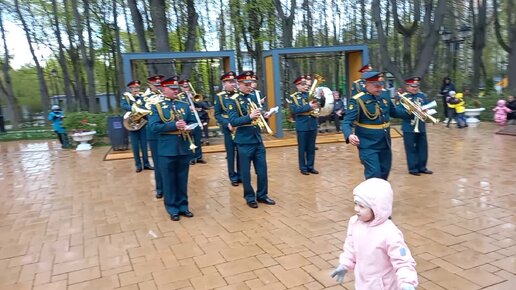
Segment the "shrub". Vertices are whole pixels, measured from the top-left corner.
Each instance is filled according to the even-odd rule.
[[[92,130],[96,131],[98,136],[107,136],[107,121],[108,113],[99,113],[95,114],[84,111],[81,112],[74,112],[65,114],[65,118],[63,120],[63,126],[72,134],[77,132],[92,131]]]

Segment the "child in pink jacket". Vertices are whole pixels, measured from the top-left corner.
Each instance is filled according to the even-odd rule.
[[[404,240],[403,235],[394,223],[388,218],[392,215],[393,191],[389,182],[378,178],[371,178],[361,183],[353,190],[356,215],[351,217],[348,226],[346,239],[344,245],[344,252],[340,255],[339,266],[332,272],[331,277],[335,277],[340,284],[343,280],[345,274],[354,269],[356,290],[371,290],[375,289],[392,290],[414,290],[418,283],[417,273],[415,268],[416,264]]]
[[[494,121],[500,125],[505,126],[507,122],[507,114],[512,112],[513,111],[506,106],[506,101],[504,100],[498,100],[497,102],[497,106],[493,109],[494,115]]]

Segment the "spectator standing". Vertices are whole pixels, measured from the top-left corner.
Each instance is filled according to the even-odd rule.
[[[516,101],[515,97],[511,95],[512,96],[508,96],[506,106],[510,109],[513,111],[507,115],[508,125],[515,125],[516,123]]]
[[[448,122],[448,118],[453,118],[453,116],[449,116],[449,111],[447,105],[446,107],[447,102],[447,98],[449,95],[451,91],[456,91],[455,85],[452,82],[450,77],[445,77],[443,80],[440,90],[440,94],[442,98],[443,104],[444,115],[446,119],[445,120],[444,122]]]

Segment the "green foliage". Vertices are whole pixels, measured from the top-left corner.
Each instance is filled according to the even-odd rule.
[[[98,136],[107,136],[107,121],[108,113],[100,113],[94,114],[84,111],[81,112],[77,112],[71,113],[66,114],[63,120],[63,124],[66,129],[71,133],[76,132],[93,131],[92,130],[96,131]]]
[[[24,66],[17,70],[10,72],[12,80],[14,93],[18,99],[20,106],[26,106],[31,113],[37,112],[41,111],[41,100],[38,88],[38,83],[39,85],[36,69],[34,66]]]
[[[295,122],[292,121],[291,114],[290,110],[287,108],[282,108],[282,112],[283,120],[282,125],[284,130],[294,130],[295,128]]]

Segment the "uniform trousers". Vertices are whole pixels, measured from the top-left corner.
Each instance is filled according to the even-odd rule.
[[[314,169],[315,151],[315,145],[317,134],[317,130],[311,130],[309,131],[297,131],[298,153],[299,169],[306,172],[310,171]]]
[[[227,165],[229,178],[231,182],[241,182],[240,171],[239,157],[236,145],[233,140],[231,133],[228,128],[223,128],[224,140],[224,144],[226,152]]]
[[[148,159],[147,145],[147,141],[146,126],[137,131],[131,131],[129,132],[131,143],[131,147],[133,152],[133,156],[135,163],[136,168],[142,168],[142,159],[143,161],[143,166],[150,166]],[[142,154],[140,159],[140,150]]]
[[[158,140],[150,139],[152,140],[148,140],[148,142],[151,152],[153,162],[154,166],[154,172],[156,188],[156,193],[158,194],[162,194],[163,192],[162,177],[160,173],[159,163],[158,150]]]
[[[403,132],[403,138],[405,150],[407,158],[407,163],[409,172],[417,173],[425,171],[428,169],[426,168],[428,157],[428,146],[426,133]]]
[[[192,156],[192,160],[195,161],[200,160],[203,158],[202,151],[202,131],[200,127],[198,125],[197,127],[193,129],[191,133],[194,143],[197,147],[195,150],[194,154]]]
[[[256,199],[266,199],[268,196],[268,182],[267,171],[266,152],[263,143],[258,143],[254,144],[237,144],[238,152],[239,156],[240,172],[244,189],[244,197],[247,202],[256,201]],[[251,162],[253,163],[255,171],[257,175],[257,191],[254,190],[251,184]]]
[[[191,155],[180,155],[178,156],[159,156],[158,164],[160,168],[159,171],[160,171],[163,183],[163,188],[164,204],[167,211],[170,215],[178,214],[189,210],[188,205],[188,199],[187,190],[188,186],[189,166]]]
[[[389,175],[392,163],[392,151],[387,145],[384,149],[379,149],[359,148],[359,157],[361,161],[364,166],[364,174],[366,179],[377,177],[386,180],[387,180]]]

